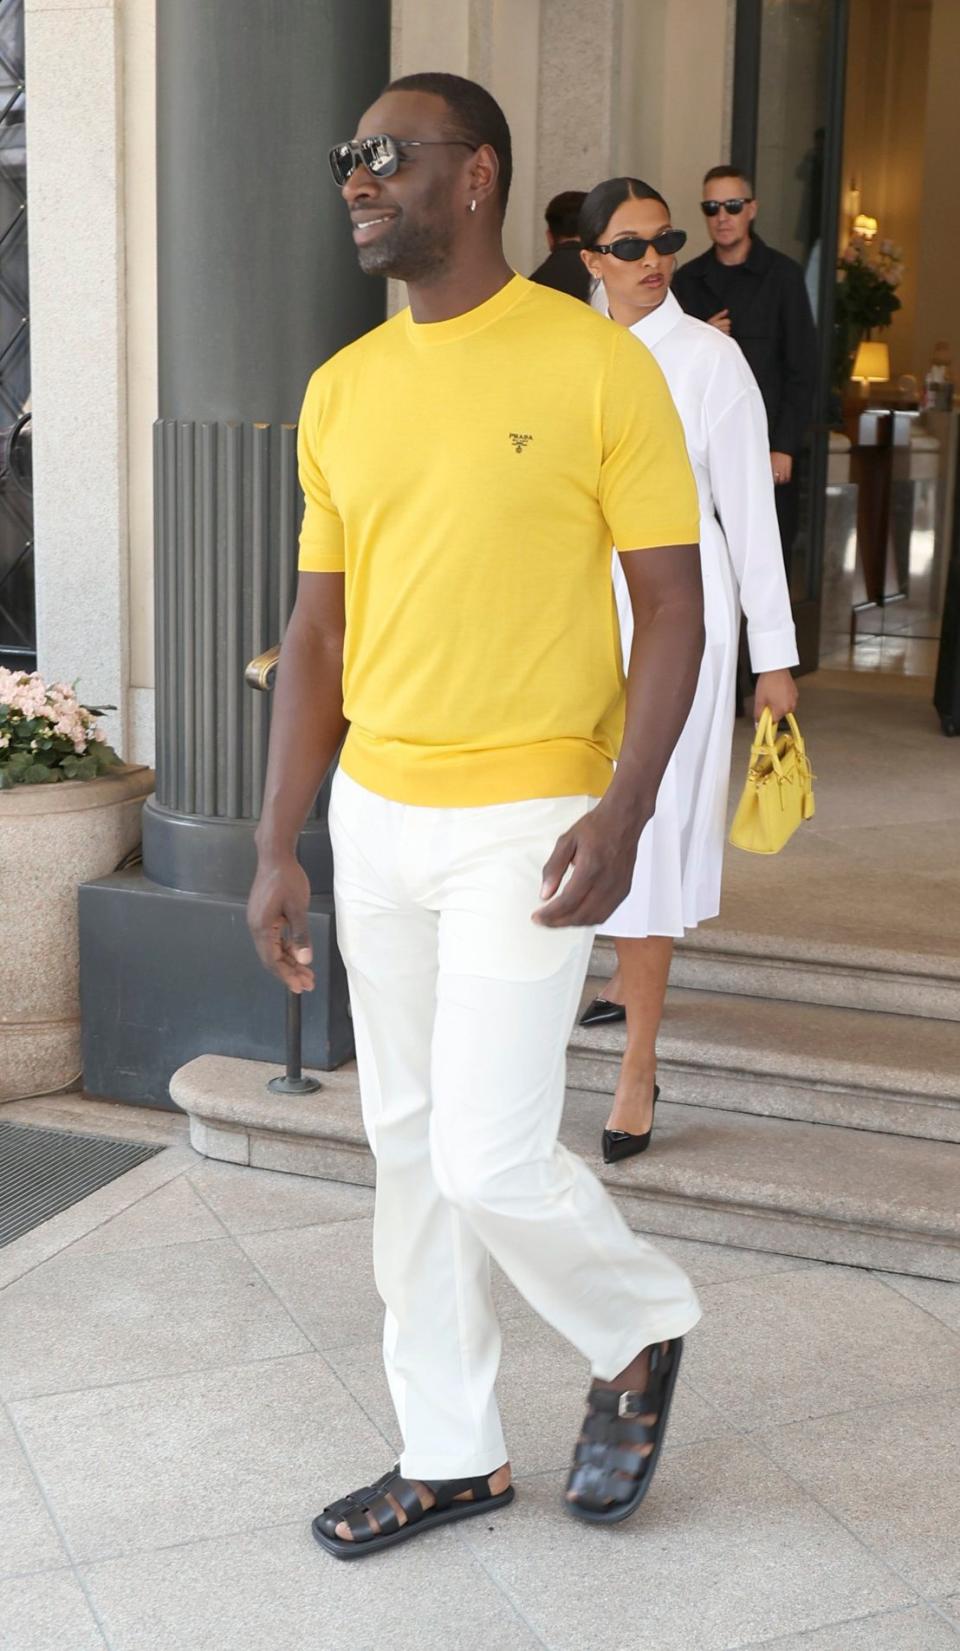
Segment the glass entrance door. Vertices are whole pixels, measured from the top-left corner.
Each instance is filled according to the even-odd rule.
[[[809,431],[795,463],[797,482],[795,525],[788,553],[801,671],[815,670],[818,661],[823,540],[830,427],[833,312],[841,176],[847,0],[738,0],[734,79],[732,162],[753,178],[759,209],[756,228],[764,240],[802,266],[817,328],[817,384]]]

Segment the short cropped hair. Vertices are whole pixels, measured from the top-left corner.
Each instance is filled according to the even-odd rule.
[[[401,91],[422,92],[438,96],[446,103],[450,117],[448,128],[450,135],[465,138],[475,149],[487,144],[495,151],[499,165],[498,188],[502,216],[506,210],[512,176],[512,147],[509,127],[501,107],[489,92],[477,83],[457,75],[440,72],[421,72],[394,79],[386,88],[386,92]]]
[[[551,233],[558,239],[575,239],[578,234],[578,214],[587,194],[583,191],[564,191],[554,196],[547,205],[545,212],[546,223]]]
[[[754,188],[752,180],[746,173],[733,165],[720,164],[712,167],[706,172],[702,181],[704,186],[708,183],[717,179],[727,177],[739,179],[746,187],[748,195],[752,197],[754,193]]]

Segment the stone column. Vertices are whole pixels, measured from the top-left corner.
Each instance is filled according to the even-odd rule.
[[[106,722],[112,744],[127,753],[126,516],[123,207],[120,107],[119,0],[81,0],[67,7],[54,0],[25,0],[25,42],[29,81],[27,116],[35,551],[38,668],[47,679],[75,681],[84,702],[116,707]]]
[[[283,1045],[282,991],[261,972],[243,926],[243,907],[255,864],[253,832],[260,805],[267,738],[268,700],[244,686],[244,664],[281,636],[294,593],[299,500],[295,459],[295,426],[303,390],[313,367],[384,316],[384,286],[359,275],[341,203],[327,173],[326,150],[378,93],[389,73],[388,1],[246,0],[241,16],[234,0],[157,0],[159,419],[155,430],[157,742],[157,794],[144,811],[143,872],[126,872],[83,891],[82,934],[91,985],[84,995],[86,1086],[94,1092],[164,1103],[171,1072],[200,1052],[278,1059]],[[319,980],[304,1012],[304,1058],[309,1065],[335,1066],[351,1049],[346,993],[333,935],[329,845],[322,799],[300,845],[314,894],[310,918]]]

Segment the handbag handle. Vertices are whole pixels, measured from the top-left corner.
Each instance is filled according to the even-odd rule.
[[[763,754],[769,758],[775,771],[780,775],[782,771],[776,747],[776,729],[769,707],[765,707],[758,722],[751,751],[751,766],[754,766],[754,757]],[[787,712],[786,719],[797,755],[802,762],[806,760],[805,744],[796,719],[792,712]]]
[[[757,766],[757,760],[761,755],[768,758],[774,771],[778,776],[783,777],[783,772],[776,746],[775,728],[769,707],[765,707],[757,724],[753,743],[751,748],[750,765],[751,770]]]
[[[786,718],[791,734],[793,738],[796,751],[801,758],[805,757],[805,743],[801,734],[796,718],[792,712],[788,712]]]

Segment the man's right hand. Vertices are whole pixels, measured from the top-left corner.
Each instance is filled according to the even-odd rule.
[[[247,918],[261,962],[291,990],[297,993],[313,990],[315,984],[307,918],[310,895],[309,878],[294,854],[278,860],[260,862],[247,905]]]
[[[728,309],[723,309],[708,318],[708,324],[729,335],[731,334],[731,323]]]

